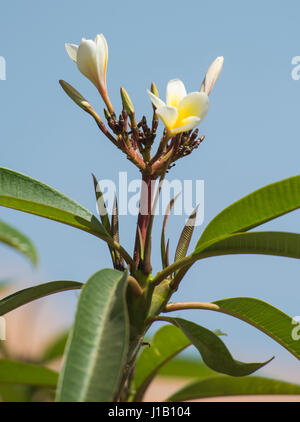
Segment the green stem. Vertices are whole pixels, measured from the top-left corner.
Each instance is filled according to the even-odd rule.
[[[161,155],[164,151],[169,140],[170,140],[172,136],[167,130],[161,140],[160,144],[156,153],[152,159],[151,158],[150,165],[151,165],[155,163],[155,161],[159,159]]]
[[[165,178],[166,170],[161,176],[159,182],[159,183],[151,211],[147,228],[145,241],[144,248],[144,269],[146,273],[150,273],[151,269],[151,261],[150,263],[151,257],[150,258],[151,252],[151,237],[154,218],[157,205],[161,191],[162,186],[164,178]]]
[[[177,270],[183,267],[188,266],[192,264],[200,258],[195,255],[191,254],[182,259],[177,261],[165,268],[161,271],[157,273],[152,282],[156,285],[160,284],[160,283]]]
[[[132,270],[136,269],[135,268],[135,263],[129,254],[119,243],[115,241],[111,238],[103,238],[108,244],[110,246],[115,250],[119,252],[119,253],[124,259],[128,265],[130,265]]]
[[[163,311],[165,313],[181,310],[198,309],[207,310],[211,310],[219,312],[223,312],[223,310],[217,305],[213,303],[207,302],[178,302],[174,303],[168,303]]]

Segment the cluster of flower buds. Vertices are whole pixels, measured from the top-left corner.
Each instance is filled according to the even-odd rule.
[[[193,150],[196,149],[205,138],[205,136],[203,135],[199,137],[198,136],[199,129],[195,129],[194,131],[186,132],[182,134],[177,152],[174,157],[173,161],[177,161],[178,159],[186,156],[192,153]]]
[[[106,106],[104,112],[109,130],[98,114],[84,97],[69,84],[64,81],[60,81],[64,90],[78,105],[92,116],[100,129],[112,143],[125,153],[128,159],[136,165],[142,173],[157,176],[168,170],[178,159],[188,155],[203,141],[204,137],[198,138],[198,130],[193,130],[205,117],[209,109],[209,95],[221,71],[223,64],[223,57],[218,57],[210,66],[203,81],[199,92],[193,92],[188,94],[182,81],[178,79],[171,80],[167,85],[165,103],[160,97],[156,86],[153,82],[148,92],[153,106],[153,115],[151,125],[148,125],[145,115],[138,123],[136,119],[135,110],[131,100],[125,89],[121,87],[122,111],[118,119],[109,98],[106,83],[106,74],[108,55],[108,47],[104,37],[101,33],[93,40],[82,39],[80,45],[66,44],[66,50],[73,61],[77,64],[78,68],[97,88]],[[164,122],[165,129],[156,153],[151,157],[151,151],[156,135],[159,118]]]

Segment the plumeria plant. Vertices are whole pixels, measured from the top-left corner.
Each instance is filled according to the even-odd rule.
[[[209,68],[199,90],[188,94],[182,81],[176,78],[167,83],[165,102],[160,96],[154,82],[148,92],[153,108],[152,121],[148,123],[145,116],[138,117],[130,97],[124,88],[120,90],[122,106],[121,112],[118,116],[109,98],[106,80],[108,48],[102,33],[93,40],[82,39],[80,45],[66,44],[67,53],[76,64],[80,72],[95,85],[105,104],[103,118],[84,97],[68,83],[61,80],[60,84],[68,96],[95,120],[102,134],[136,166],[141,176],[140,209],[132,254],[123,247],[119,238],[118,206],[116,202],[110,219],[97,177],[93,176],[94,189],[99,210],[98,217],[78,203],[39,181],[5,168],[0,168],[0,205],[47,218],[83,230],[105,242],[111,256],[113,269],[100,269],[84,283],[72,281],[54,281],[23,290],[0,301],[0,315],[4,314],[28,302],[50,294],[77,288],[80,292],[74,323],[67,341],[62,369],[58,379],[54,376],[46,385],[56,387],[56,401],[141,401],[153,378],[164,365],[190,345],[194,345],[213,376],[195,381],[167,399],[175,401],[221,394],[300,394],[300,386],[261,377],[247,377],[271,361],[244,363],[234,359],[221,338],[222,333],[218,330],[214,332],[191,321],[171,316],[173,311],[192,309],[213,311],[230,315],[252,325],[279,343],[297,358],[300,359],[300,342],[294,341],[292,334],[292,318],[269,304],[255,298],[240,297],[224,299],[209,303],[198,301],[175,303],[170,301],[193,264],[205,258],[230,254],[261,254],[300,258],[300,234],[282,232],[256,231],[252,229],[300,207],[300,175],[261,188],[230,205],[216,216],[205,228],[194,250],[188,254],[189,245],[194,230],[197,208],[193,212],[184,226],[176,248],[174,260],[169,257],[169,243],[165,237],[167,220],[176,199],[171,200],[165,214],[161,235],[161,270],[155,274],[151,270],[152,247],[151,240],[155,212],[165,176],[178,160],[192,153],[204,139],[195,128],[202,122],[209,110],[209,96],[223,67],[223,57],[216,58]],[[166,323],[156,333],[151,341],[145,340],[148,330],[157,321]],[[160,141],[155,140],[160,119],[164,126]]]

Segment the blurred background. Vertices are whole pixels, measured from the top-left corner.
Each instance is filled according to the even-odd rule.
[[[64,42],[79,44],[82,37],[91,38],[102,32],[108,41],[109,55],[107,78],[110,97],[117,112],[121,111],[119,88],[124,85],[130,95],[140,118],[144,114],[151,118],[152,108],[146,90],[154,80],[163,98],[167,81],[177,77],[183,80],[188,92],[199,90],[205,72],[214,58],[223,54],[225,59],[223,71],[212,92],[210,111],[199,129],[207,137],[196,152],[178,162],[168,178],[203,179],[205,184],[205,223],[195,230],[192,249],[206,225],[220,210],[241,197],[262,186],[299,173],[300,139],[299,130],[300,82],[292,79],[293,57],[300,55],[299,22],[300,3],[296,1],[212,1],[186,0],[182,2],[171,0],[145,2],[70,1],[45,3],[35,0],[20,1],[12,0],[1,4],[0,27],[0,55],[6,60],[6,80],[0,80],[0,130],[1,166],[19,171],[51,185],[96,213],[91,171],[100,179],[118,180],[118,172],[127,171],[129,181],[139,177],[137,170],[101,133],[92,120],[65,95],[58,83],[59,78],[66,80],[79,90],[102,115],[103,105],[95,88],[77,69],[65,52]],[[98,269],[111,266],[109,254],[104,242],[76,229],[12,210],[0,208],[0,218],[28,234],[38,248],[40,259],[38,269],[33,269],[23,257],[7,247],[0,246],[0,279],[9,278],[13,280],[15,290],[47,281],[62,280],[86,281]],[[292,316],[300,315],[300,261],[286,258],[236,255],[203,260],[192,267],[174,298],[181,301],[190,300],[209,301],[231,297],[248,296],[263,299]],[[275,355],[275,359],[258,374],[299,382],[300,366],[296,359],[272,340],[252,327],[229,316],[201,311],[187,311],[183,316],[211,329],[220,329],[229,335],[223,339],[236,359],[246,361],[263,361]],[[7,315],[7,339],[20,353],[35,354],[56,333],[69,327],[73,319],[78,293],[68,292],[48,297]],[[300,213],[297,211],[267,224],[266,229],[299,232]],[[132,252],[136,220],[135,216],[123,216],[120,220],[121,243]],[[173,257],[185,216],[170,216],[167,230]],[[160,267],[159,244],[162,218],[157,217],[153,240],[153,265],[156,272]],[[190,349],[185,355],[196,357],[197,353]]]

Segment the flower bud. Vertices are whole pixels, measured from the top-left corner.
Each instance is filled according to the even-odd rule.
[[[66,50],[69,56],[77,65],[79,71],[91,81],[95,85],[111,113],[114,111],[108,96],[106,82],[106,72],[108,57],[108,48],[106,40],[102,33],[96,36],[95,40],[87,40],[83,38],[79,46],[75,44],[65,43]]]
[[[91,105],[76,89],[66,82],[62,80],[58,81],[68,96],[81,108],[88,113],[94,118],[98,125],[103,125],[103,123],[100,117],[96,112]]]
[[[134,114],[135,110],[131,100],[127,92],[124,88],[122,88],[120,89],[121,97],[124,109],[131,118]]]
[[[209,68],[203,81],[200,90],[200,92],[204,92],[205,94],[209,95],[215,83],[219,76],[223,66],[224,58],[222,57],[217,57],[212,63]]]
[[[86,99],[73,87],[68,83],[62,80],[59,81],[59,82],[61,86],[68,96],[80,107],[85,111],[89,113],[91,113],[92,107]]]
[[[151,90],[150,88],[151,93],[155,95],[155,96],[159,98],[159,93],[155,83],[153,81],[151,84]]]

